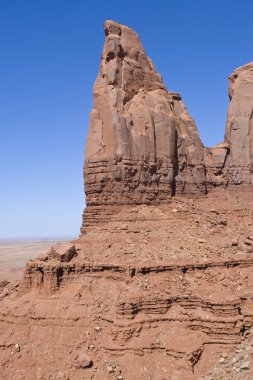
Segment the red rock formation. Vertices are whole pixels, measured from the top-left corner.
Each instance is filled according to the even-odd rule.
[[[188,113],[179,94],[167,92],[160,75],[156,71],[151,60],[147,56],[136,33],[129,28],[111,21],[106,21],[104,26],[106,38],[101,60],[100,70],[94,86],[94,108],[90,116],[90,124],[89,133],[86,145],[86,156],[84,173],[85,183],[87,206],[155,203],[160,203],[168,200],[174,193],[205,193],[204,157],[202,144],[195,123]]]
[[[190,196],[204,194],[213,187],[229,187],[241,184],[252,184],[253,149],[252,144],[252,119],[253,100],[252,63],[237,69],[230,77],[230,95],[231,101],[228,112],[225,142],[213,148],[203,148],[195,123],[188,113],[179,94],[168,92],[150,60],[147,56],[136,33],[132,29],[108,20],[104,26],[106,38],[101,60],[100,70],[94,86],[94,107],[90,116],[90,125],[86,148],[86,158],[84,168],[85,189],[87,206],[83,218],[83,229],[97,221],[106,219],[106,215],[117,211],[110,206],[119,206],[127,204],[159,204],[168,202],[174,194]]]
[[[195,125],[178,94],[168,92],[143,49],[136,33],[126,27],[110,21],[105,23],[106,38],[99,74],[94,87],[94,109],[91,113],[90,129],[86,147],[85,180],[87,202],[81,238],[68,244],[56,245],[47,253],[28,263],[22,280],[18,285],[7,281],[0,282],[0,353],[1,379],[79,380],[84,379],[105,380],[173,379],[202,380],[213,379],[222,372],[226,379],[244,379],[253,374],[253,363],[246,350],[253,344],[253,241],[252,230],[253,220],[252,175],[252,64],[239,69],[231,76],[230,94],[231,103],[229,108],[225,142],[213,148],[203,148]],[[240,350],[240,359],[234,356]],[[241,191],[231,191],[236,186]]]
[[[235,70],[229,77],[229,92],[230,102],[228,110],[225,134],[225,142],[213,148],[206,148],[205,160],[207,172],[207,188],[211,188],[215,186],[227,187],[233,189],[242,187],[252,189],[253,181],[253,63],[250,63]]]
[[[229,158],[226,166],[229,174],[228,177],[229,184],[238,186],[242,184],[249,185],[253,185],[253,62],[250,63],[235,70],[229,78],[229,88],[230,104],[228,110],[225,137],[225,141],[229,144],[230,150]]]
[[[62,256],[52,255],[52,249],[46,256],[28,262],[23,281],[18,285],[6,282],[0,285],[0,351],[1,379],[53,379],[138,380],[152,377],[158,380],[167,379],[204,379],[209,371],[213,371],[219,362],[221,354],[229,358],[236,349],[252,341],[253,313],[253,258],[253,238],[250,233],[253,220],[253,206],[252,197],[247,198],[244,191],[240,198],[231,194],[216,193],[205,198],[191,200],[174,198],[169,205],[126,205],[119,213],[111,215],[110,222],[96,226],[80,239],[71,243],[77,253],[68,261],[62,261]],[[253,363],[244,372],[248,375],[252,374]],[[233,372],[239,377],[236,366]],[[233,379],[228,373],[224,378]],[[67,252],[70,246],[65,246]],[[240,356],[242,362],[243,350]]]

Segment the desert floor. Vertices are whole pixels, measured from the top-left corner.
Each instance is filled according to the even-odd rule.
[[[0,241],[0,281],[7,280],[11,281],[20,279],[22,277],[23,271],[25,267],[28,260],[37,257],[40,253],[47,252],[51,245],[59,241],[70,240],[66,238],[57,240],[56,239],[32,240],[12,240]]]

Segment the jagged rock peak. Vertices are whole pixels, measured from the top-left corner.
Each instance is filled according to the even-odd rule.
[[[99,72],[94,87],[94,106],[90,116],[90,124],[86,147],[86,157],[84,167],[84,176],[87,208],[83,218],[83,228],[91,222],[101,220],[101,214],[98,207],[110,206],[107,210],[111,207],[129,204],[158,204],[168,202],[174,194],[193,196],[204,194],[214,187],[235,187],[239,185],[252,185],[253,147],[253,64],[251,63],[236,70],[229,78],[230,82],[229,92],[231,100],[228,111],[225,141],[213,148],[204,148],[194,121],[189,114],[179,94],[174,92],[168,92],[160,76],[144,49],[137,33],[130,28],[112,21],[106,21],[104,25],[105,39]]]
[[[205,186],[203,148],[195,123],[188,113],[179,94],[168,92],[163,82],[143,48],[137,33],[127,27],[111,21],[105,21],[105,41],[99,73],[94,86],[94,107],[90,116],[90,126],[86,146],[86,156],[84,174],[87,206],[158,203],[167,201],[176,191],[180,193],[205,193]]]
[[[130,28],[112,21],[105,21],[104,28],[106,38],[102,57],[100,70],[103,75],[107,75],[108,84],[111,84],[122,88],[126,93],[126,97],[123,101],[127,101],[128,96],[134,95],[141,87],[146,90],[156,87],[157,88],[165,88],[161,76],[157,73],[151,60],[147,56],[143,48],[138,34]],[[122,68],[121,63],[129,66],[128,69],[132,68],[136,69],[131,74],[127,68],[128,67]],[[128,75],[123,78],[121,75],[122,71]],[[115,69],[117,67],[122,69],[117,73]]]

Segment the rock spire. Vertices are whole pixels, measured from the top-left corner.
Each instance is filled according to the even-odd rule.
[[[212,148],[205,148],[201,142],[197,128],[178,93],[168,91],[150,59],[145,52],[137,33],[128,27],[112,21],[106,21],[104,25],[105,39],[99,72],[94,87],[94,107],[90,115],[90,124],[86,147],[84,174],[87,208],[85,212],[83,227],[95,216],[99,220],[99,207],[112,206],[120,206],[128,204],[157,204],[168,202],[173,195],[197,196],[206,194],[211,188],[219,186],[226,187],[241,184],[252,185],[253,142],[253,62],[238,69],[230,76],[229,92],[231,100],[229,108],[224,142]]]

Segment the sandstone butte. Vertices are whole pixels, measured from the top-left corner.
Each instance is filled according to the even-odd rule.
[[[144,50],[137,34],[132,29],[108,20],[104,25],[105,39],[99,73],[94,86],[94,108],[91,113],[84,168],[85,189],[87,206],[84,211],[80,238],[69,243],[55,246],[48,253],[28,262],[22,280],[16,283],[5,281],[0,283],[0,351],[1,379],[68,379],[119,380],[250,379],[253,375],[253,190],[253,62],[239,68],[229,77],[229,104],[224,141],[213,148],[204,148],[195,124],[178,93],[168,91]]]

